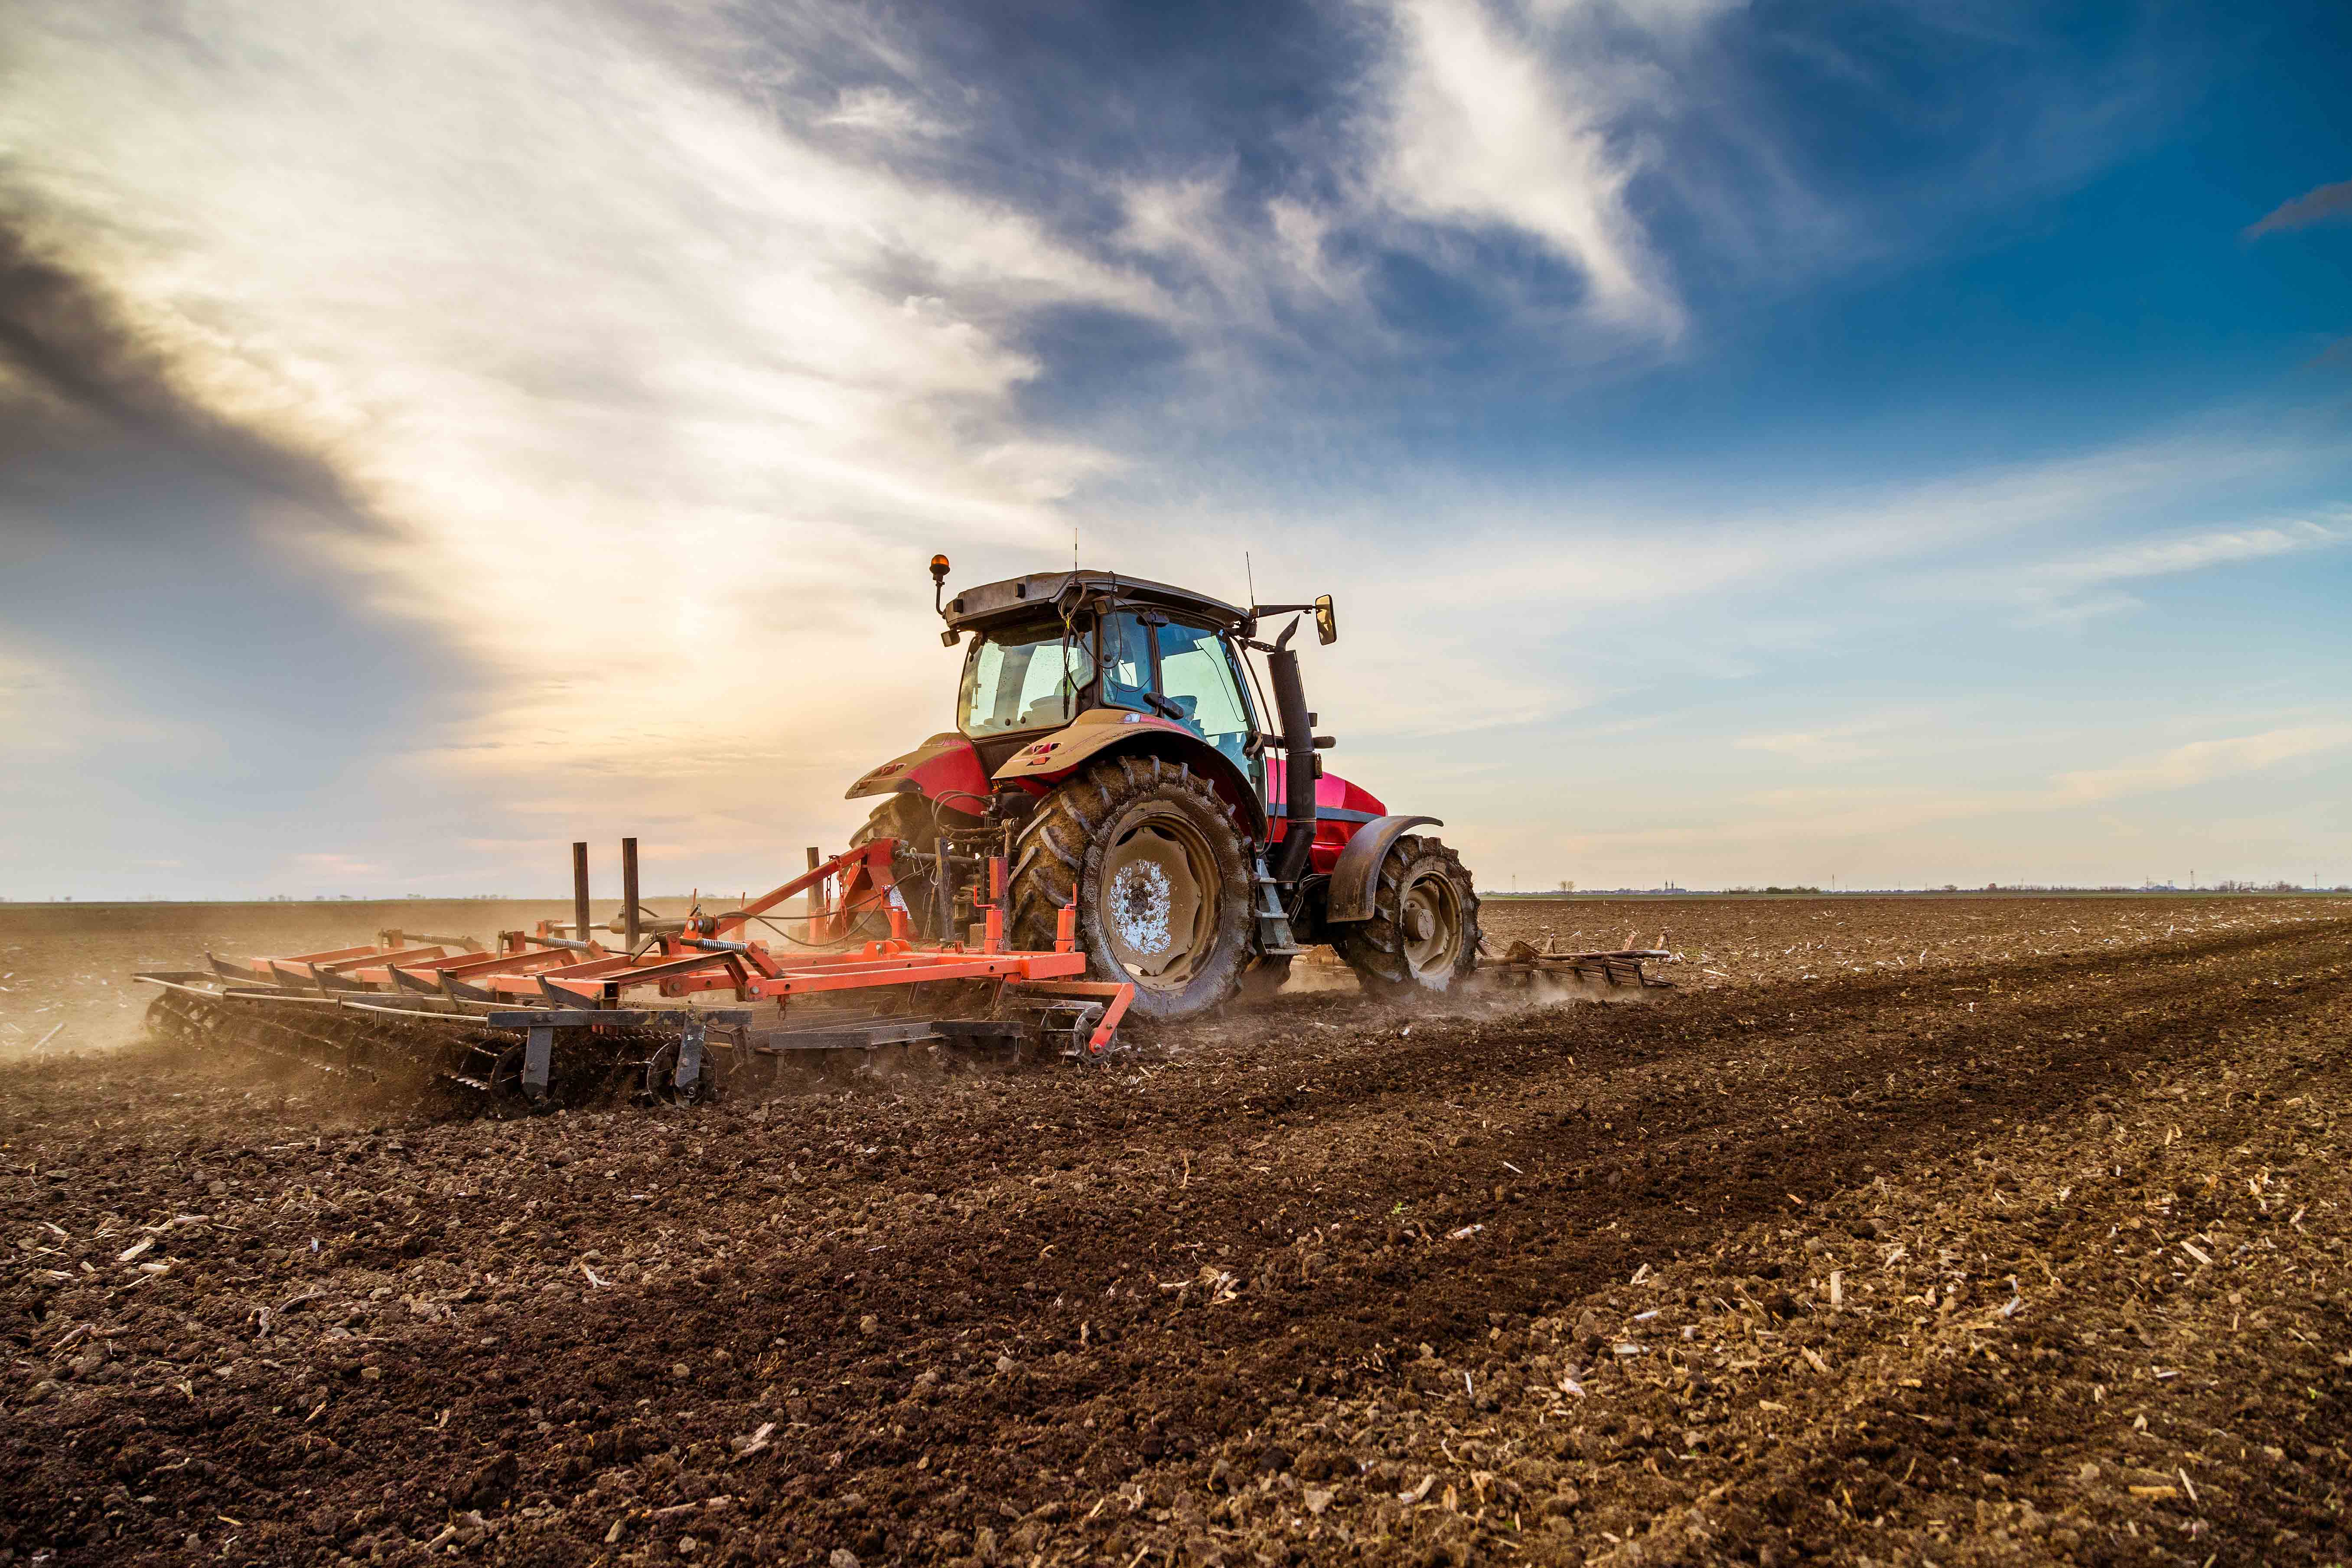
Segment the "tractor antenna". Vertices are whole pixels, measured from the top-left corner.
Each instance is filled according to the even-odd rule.
[[[1079,562],[1079,542],[1080,526],[1074,521],[1073,530],[1073,572],[1078,571]]]
[[[1254,582],[1254,570],[1252,566],[1250,552],[1244,550],[1245,578],[1250,605],[1254,607],[1255,604]]]

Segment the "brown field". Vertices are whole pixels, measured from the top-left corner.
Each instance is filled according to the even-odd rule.
[[[318,1085],[138,1044],[131,968],[348,941],[388,923],[488,934],[519,905],[134,906],[120,910],[0,908],[0,1207],[14,1257],[1,1280],[0,1562],[817,1563],[1585,1563],[2342,1562],[2352,1389],[2345,1099],[2352,1085],[2352,906],[2322,900],[1844,899],[1490,904],[1490,931],[1587,947],[1669,940],[1682,988],[1632,1007],[1482,998],[1404,1012],[1332,988],[1144,1037],[1106,1068],[1045,1068],[742,1106],[583,1110],[530,1121],[452,1121],[328,1100]]]

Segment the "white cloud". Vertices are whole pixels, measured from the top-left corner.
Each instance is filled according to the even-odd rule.
[[[2006,464],[1867,488],[1776,486],[1769,503],[1701,507],[1662,503],[1642,493],[1593,500],[1516,497],[1497,504],[1479,498],[1461,509],[1482,521],[1468,527],[1449,520],[1447,564],[1434,573],[1419,561],[1412,570],[1447,596],[1507,603],[1551,600],[1590,608],[1644,605],[1934,559],[1957,548],[2066,528],[2090,528],[2194,498],[2221,497],[2248,479],[2336,456],[2341,448],[2168,431],[2158,437],[2032,462]],[[2016,568],[1923,573],[1906,592],[1944,597],[2014,593]]]
[[[1590,291],[1585,309],[1595,321],[1647,339],[1671,343],[1683,333],[1686,319],[1671,280],[1628,204],[1626,188],[1643,165],[1641,144],[1623,138],[1620,121],[1634,102],[1671,111],[1674,92],[1664,79],[1572,26],[1604,9],[1587,5],[1539,5],[1524,12],[1472,0],[1399,0],[1390,8],[1397,36],[1381,115],[1384,154],[1376,174],[1381,196],[1404,215],[1449,225],[1506,226],[1530,237],[1583,275]],[[1722,7],[1695,2],[1621,14],[1679,28],[1696,25]]]
[[[880,86],[842,89],[835,110],[817,118],[817,124],[859,131],[894,138],[918,137],[929,138],[947,134],[948,128],[929,114],[911,97]]]
[[[1688,324],[1675,280],[1630,198],[1633,182],[1654,171],[1734,249],[1763,215],[1661,169],[1654,128],[1689,109],[1696,89],[1675,74],[1685,51],[1731,0],[1625,5],[1593,0],[1386,0],[1375,8],[1373,64],[1359,89],[1360,112],[1338,134],[1312,142],[1307,176],[1286,194],[1242,197],[1231,166],[1126,179],[1117,191],[1124,220],[1112,243],[1160,264],[1167,285],[1194,307],[1187,341],[1223,377],[1248,372],[1220,350],[1228,335],[1294,337],[1322,317],[1321,353],[1358,363],[1394,352],[1406,339],[1374,302],[1366,256],[1406,251],[1487,296],[1556,348],[1673,345]],[[1542,291],[1465,250],[1464,237],[1502,235],[1523,240],[1576,278],[1583,292],[1571,313],[1541,301]],[[1810,200],[1759,151],[1772,209],[1809,208]]]
[[[1375,652],[1346,654],[1349,674],[1382,698],[1351,730],[1404,736],[1434,721],[1453,730],[1557,718],[1648,674],[1702,670],[1719,678],[1750,672],[1756,659],[1917,622],[1922,606],[1978,600],[2016,603],[2017,568],[1976,565],[2061,529],[2093,529],[2175,505],[2227,496],[2252,478],[2298,470],[2336,451],[2212,433],[2169,432],[2113,447],[1876,487],[1776,488],[1769,503],[1720,506],[1664,501],[1645,490],[1496,495],[1451,474],[1395,484],[1384,503],[1355,500],[1328,521],[1283,521],[1277,558],[1254,513],[1183,512],[1161,520],[1190,554],[1233,560],[1255,542],[1262,582],[1280,558],[1339,595]],[[1619,647],[1612,627],[1636,640]]]
[[[2036,820],[2000,829],[2005,852],[2063,861],[2075,837],[2095,826],[2110,836],[2139,837],[2145,829],[2095,806],[2246,774],[2352,747],[2352,723],[2282,726],[2245,736],[2196,742],[2108,767],[2060,773],[2044,784],[1959,787],[1916,779],[1901,783],[1777,790],[1750,795],[1706,819],[1555,834],[1549,847],[1588,863],[1664,852],[1709,855],[1721,861],[1801,846],[1807,856],[1819,856],[1856,842],[1999,818]],[[2005,731],[1990,738],[1980,732],[1955,732],[1938,772],[1956,777],[1964,771],[1963,756],[2015,741]]]
[[[1277,195],[1253,211],[1235,211],[1229,171],[1181,179],[1149,179],[1126,182],[1118,190],[1121,222],[1108,238],[1111,247],[1161,263],[1170,290],[1186,302],[1190,347],[1217,376],[1215,396],[1231,399],[1236,377],[1258,378],[1247,357],[1223,351],[1237,331],[1244,349],[1259,346],[1248,340],[1291,336],[1290,316],[1337,316],[1357,334],[1356,350],[1395,341],[1365,294],[1362,267],[1335,259],[1328,245],[1345,216],[1307,202]]]
[[[2145,607],[2145,601],[2126,593],[2102,593],[2082,597],[2034,604],[2021,616],[2023,625],[2078,628],[2095,621],[2126,614]]]
[[[2352,542],[2352,510],[2337,508],[2325,512],[2327,521],[2299,519],[2129,536],[2069,555],[1966,565],[1917,585],[1918,595],[1944,599],[1973,599],[2013,606],[2024,626],[2074,627],[2145,608],[2146,602],[2122,585],[2340,546]],[[2293,465],[2300,467],[2335,457],[2337,449],[2324,445],[2297,447],[2265,442],[2194,441],[2200,459],[2219,459],[2221,468],[2207,469],[2181,464],[2177,451],[2153,466],[2142,466],[2145,456],[2162,453],[2168,443],[2160,439],[2134,447],[2114,468],[2115,489],[2103,500],[2095,486],[2059,491],[2067,503],[2052,520],[2075,529],[2147,527],[2146,515],[2189,502],[2226,505],[2236,487]]]
[[[2343,544],[2352,540],[2352,510],[2337,512],[2335,527],[2303,519],[2281,523],[2201,531],[2140,540],[2071,559],[2045,562],[2031,566],[2022,574],[2029,594],[2058,596],[2116,582],[2200,571],[2213,567]]]
[[[2200,741],[2176,747],[2158,755],[2109,768],[2070,772],[2056,780],[2058,798],[2067,801],[2095,801],[2178,789],[2266,769],[2352,745],[2352,724],[2323,723],[2277,728],[2249,735]]]

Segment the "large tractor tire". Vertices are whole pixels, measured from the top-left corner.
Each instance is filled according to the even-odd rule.
[[[1477,898],[1473,881],[1457,855],[1436,838],[1406,834],[1392,844],[1381,866],[1372,918],[1336,929],[1334,945],[1368,992],[1391,995],[1444,992],[1467,975],[1475,964],[1479,936]]]
[[[1077,940],[1099,978],[1135,984],[1134,1011],[1153,1018],[1174,1019],[1200,1013],[1229,1000],[1254,956],[1253,871],[1242,830],[1208,782],[1181,764],[1147,756],[1123,756],[1097,763],[1064,782],[1041,802],[1017,837],[1009,890],[1013,945],[1031,950],[1053,947],[1059,910],[1075,902]]]

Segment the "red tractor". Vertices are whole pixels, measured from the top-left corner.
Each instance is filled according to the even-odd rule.
[[[1306,615],[1327,646],[1338,637],[1331,601],[1243,608],[1192,591],[1097,571],[1037,574],[969,588],[940,604],[950,563],[941,555],[929,563],[948,647],[967,639],[955,728],[864,774],[847,797],[885,796],[854,842],[895,839],[894,875],[915,926],[947,942],[961,938],[978,909],[989,857],[1005,857],[1010,942],[1016,947],[1051,948],[1060,910],[1075,904],[1077,936],[1099,978],[1134,984],[1136,1009],[1158,1018],[1183,1017],[1220,1005],[1241,990],[1272,991],[1306,943],[1328,942],[1375,992],[1445,991],[1477,962],[1479,898],[1459,858],[1436,838],[1411,831],[1436,818],[1390,814],[1368,791],[1324,771],[1318,752],[1334,742],[1315,733],[1292,639]],[[1294,616],[1271,642],[1258,640],[1262,620]]]

